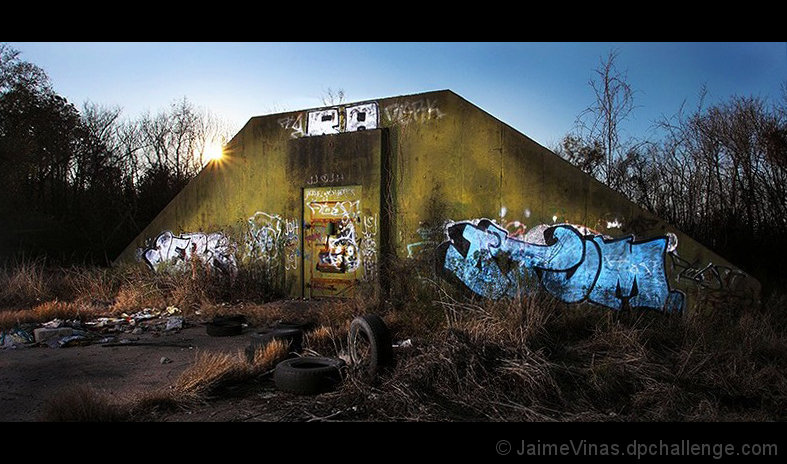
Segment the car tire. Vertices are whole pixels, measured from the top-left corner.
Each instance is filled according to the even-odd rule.
[[[299,357],[283,361],[276,366],[274,373],[274,382],[277,388],[282,391],[299,395],[313,395],[334,390],[342,379],[341,369],[345,366],[345,362],[339,358],[317,357]]]
[[[348,338],[348,347],[350,359],[353,366],[359,368],[371,377],[375,376],[384,368],[391,365],[393,361],[392,339],[388,327],[378,315],[371,314],[355,318],[351,323]]]

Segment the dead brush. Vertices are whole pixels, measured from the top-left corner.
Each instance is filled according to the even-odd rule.
[[[436,420],[552,420],[556,415],[551,412],[560,401],[560,391],[553,378],[552,371],[554,367],[539,353],[523,351],[472,336],[458,329],[447,329],[436,335],[440,341],[426,341],[417,354],[402,361],[390,377],[385,379],[374,399],[366,408],[379,420],[431,421]]]
[[[447,326],[467,331],[470,335],[481,336],[487,339],[516,346],[540,345],[544,337],[548,336],[547,325],[555,316],[558,306],[556,301],[540,294],[512,299],[488,300],[458,300],[444,292],[438,303],[444,310]]]
[[[218,316],[224,316],[238,314],[243,314],[250,325],[260,327],[269,326],[274,324],[278,321],[286,318],[287,314],[280,303],[272,302],[264,305],[241,303],[236,305],[216,304],[206,304],[200,308],[200,312],[203,318],[209,319]]]
[[[242,384],[262,375],[270,373],[276,365],[288,356],[287,344],[279,340],[274,340],[264,346],[260,346],[255,352],[251,362],[247,361],[245,355],[240,352],[234,354],[211,352],[198,352],[192,365],[182,372],[178,378],[167,388],[142,393],[129,398],[127,407],[130,417],[141,420],[149,419],[156,413],[192,408],[208,401],[215,396],[220,395],[223,389]]]
[[[198,352],[192,365],[183,372],[173,384],[171,388],[176,395],[190,401],[203,400],[215,393],[223,387],[238,384],[271,370],[276,364],[287,356],[287,346],[281,340],[275,340],[256,350],[251,363],[247,362],[244,354],[240,352],[233,354],[214,352]]]
[[[0,271],[0,305],[29,305],[49,299],[53,297],[50,285],[51,277],[47,274],[43,260],[30,260],[23,259],[5,264]]]
[[[258,347],[255,351],[252,361],[248,367],[249,374],[253,376],[267,373],[273,369],[278,363],[282,361],[288,356],[289,348],[287,344],[283,341],[278,339],[274,339],[262,347]]]
[[[115,270],[118,279],[116,294],[112,297],[113,303],[110,310],[117,313],[128,312],[135,312],[147,307],[158,307],[162,308],[167,306],[166,295],[160,283],[160,279],[148,269],[138,266],[126,265]]]
[[[202,400],[214,393],[221,387],[241,381],[249,376],[246,364],[241,355],[213,352],[197,352],[194,363],[181,374],[171,387],[174,394],[188,402],[194,402]]]
[[[29,321],[29,310],[0,310],[0,331],[4,331],[9,330],[17,326],[18,324]]]
[[[100,302],[104,304],[111,304],[118,291],[119,283],[118,273],[114,269],[108,268],[77,266],[63,269],[59,279],[61,290],[57,293],[71,301],[89,303]]]
[[[86,320],[102,315],[104,312],[103,308],[89,304],[81,303],[65,302],[56,300],[52,300],[40,304],[28,310],[12,310],[0,311],[0,330],[7,330],[12,328],[21,323],[43,323],[57,318],[65,320],[69,319]]]
[[[335,334],[333,328],[322,325],[304,334],[305,347],[322,356],[338,355],[341,349],[342,343]]]
[[[129,410],[123,405],[114,403],[109,396],[100,391],[84,386],[71,386],[55,394],[45,403],[40,420],[48,422],[115,422],[129,420]]]
[[[93,315],[94,311],[90,307],[71,302],[66,302],[54,300],[40,304],[31,309],[32,317],[35,322],[42,322],[54,319],[79,319],[83,316]]]

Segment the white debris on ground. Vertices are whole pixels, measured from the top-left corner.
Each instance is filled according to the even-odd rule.
[[[119,317],[99,317],[89,321],[55,319],[42,323],[24,323],[13,329],[0,331],[0,349],[13,349],[34,346],[48,346],[54,348],[108,343],[117,341],[117,335],[124,333],[138,335],[147,331],[155,333],[173,332],[178,331],[186,327],[186,321],[177,307],[169,306],[162,310],[151,308],[145,308],[133,314],[122,313]]]

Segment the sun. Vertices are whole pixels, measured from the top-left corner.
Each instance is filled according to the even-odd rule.
[[[223,156],[223,148],[221,144],[217,142],[211,142],[206,146],[205,150],[205,154],[206,162],[210,162],[222,160]]]

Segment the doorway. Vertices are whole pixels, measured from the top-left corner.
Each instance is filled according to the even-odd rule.
[[[352,296],[355,285],[363,274],[360,241],[362,187],[359,185],[347,186],[304,188],[303,195],[303,212],[304,236],[303,251],[304,287],[303,292],[304,298],[321,297],[335,297]]]

